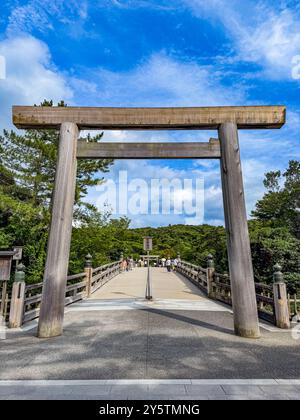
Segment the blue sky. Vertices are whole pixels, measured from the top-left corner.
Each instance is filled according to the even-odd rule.
[[[283,104],[288,108],[287,125],[280,131],[244,131],[240,133],[240,139],[248,213],[264,192],[262,182],[265,171],[286,168],[289,159],[299,159],[300,107],[299,103],[300,73],[300,7],[299,1],[243,0],[176,0],[172,1],[144,0],[31,0],[27,1],[3,0],[0,7],[0,54],[6,58],[6,80],[0,80],[0,127],[11,127],[11,104],[34,104],[48,98],[57,101],[63,99],[70,105],[93,106],[191,106]],[[142,177],[148,181],[152,178],[205,178],[205,222],[218,225],[223,223],[223,213],[218,162],[208,161],[117,161],[108,177],[117,179],[119,169],[128,170],[129,179]],[[206,141],[215,132],[105,132],[105,141]],[[165,225],[172,223],[190,223],[185,215],[139,215],[132,217],[132,226]],[[100,192],[92,188],[87,199],[95,203]]]

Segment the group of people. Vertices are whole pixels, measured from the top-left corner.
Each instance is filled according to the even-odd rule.
[[[166,260],[166,258],[162,258],[161,260],[162,264],[162,267],[166,267],[168,272],[171,272],[171,270],[175,270],[178,265],[180,261],[178,258],[172,259],[169,256]]]
[[[156,262],[153,263],[154,267],[165,267],[170,272],[171,270],[175,270],[179,263],[179,258],[171,259],[170,257],[166,258],[163,257]],[[141,260],[141,258],[138,262],[138,266],[143,267],[147,267],[148,262],[146,261],[148,260]]]
[[[126,257],[128,258],[123,258],[121,261],[121,271],[126,272],[124,271],[129,271],[136,267],[136,266],[141,267],[147,267],[148,263],[147,259],[143,260],[144,259],[138,259],[140,260],[136,261],[131,257]],[[166,268],[168,272],[175,270],[178,265],[180,261],[180,259],[179,258],[171,259],[170,257],[164,258],[164,257],[157,261],[159,262],[154,262],[154,267],[162,267]]]
[[[132,270],[135,266],[135,263],[133,258],[131,257],[126,257],[128,258],[123,258],[121,262],[121,269],[123,272]]]

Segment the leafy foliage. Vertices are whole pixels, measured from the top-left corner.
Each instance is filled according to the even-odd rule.
[[[249,226],[253,264],[255,277],[256,281],[268,284],[272,281],[273,270],[274,264],[279,263],[282,267],[284,277],[290,293],[295,293],[297,289],[300,291],[300,240],[293,236],[287,227],[273,227],[271,223],[267,223],[264,221],[250,221]]]
[[[257,201],[256,208],[253,212],[254,217],[260,220],[271,221],[273,226],[287,227],[300,240],[300,162],[293,160],[289,162],[289,167],[282,175],[280,171],[266,173],[264,184],[268,191],[261,200]],[[284,186],[280,186],[282,182]]]
[[[52,192],[54,183],[59,135],[57,130],[28,130],[21,134],[5,130],[0,137],[0,247],[8,248],[17,245],[24,245],[24,261],[27,267],[27,280],[33,282],[41,281],[45,261],[46,249],[50,219],[50,211]],[[106,216],[100,214],[94,206],[83,201],[89,189],[103,180],[96,175],[102,172],[107,172],[112,162],[111,160],[83,160],[78,162],[74,216],[74,224],[83,226],[95,223],[100,224]],[[84,141],[93,142],[99,142],[102,137],[102,133],[94,137],[88,136]],[[41,106],[53,106],[52,102],[45,101]],[[63,102],[57,106],[66,106]]]

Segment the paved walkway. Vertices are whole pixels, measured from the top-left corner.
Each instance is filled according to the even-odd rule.
[[[168,272],[166,268],[151,268],[151,279],[153,299],[150,301],[145,299],[145,295],[147,276],[147,268],[137,268],[129,272],[125,272],[111,280],[94,293],[90,299],[71,306],[69,311],[74,312],[80,311],[84,312],[88,311],[111,310],[127,310],[148,309],[206,311],[219,312],[231,312],[231,309],[226,306],[208,299],[196,286],[183,276],[175,272]]]
[[[189,282],[173,273],[162,273],[163,281],[156,279],[153,270],[153,294],[158,300],[148,304],[143,298],[145,283],[145,270],[137,270],[117,277],[100,289],[92,299],[69,307],[66,312],[63,336],[44,340],[36,339],[36,328],[25,331],[8,332],[7,339],[0,341],[0,398],[14,398],[18,396],[26,398],[110,398],[114,399],[139,398],[206,399],[211,397],[224,399],[255,398],[299,398],[299,383],[280,381],[300,379],[300,341],[293,339],[290,332],[262,330],[263,337],[259,340],[250,340],[237,337],[233,334],[233,319],[230,310],[225,306],[209,301]],[[132,273],[138,293],[134,292],[130,283]],[[166,289],[164,282],[172,282],[172,289]],[[47,382],[18,382],[34,380]],[[120,293],[121,299],[116,299],[116,293]],[[243,383],[235,383],[236,379],[243,380]],[[129,382],[110,382],[124,380]]]
[[[185,278],[177,273],[171,272],[167,272],[167,268],[151,268],[152,290],[153,297],[156,299],[173,299],[186,300],[207,301],[198,288]],[[93,295],[92,299],[142,299],[145,297],[147,274],[147,268],[137,268],[128,272],[124,272],[107,283],[96,292]]]

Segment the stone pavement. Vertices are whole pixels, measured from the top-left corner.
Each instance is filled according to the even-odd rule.
[[[102,381],[97,380],[81,381],[55,381],[0,381],[0,400],[16,399],[33,400],[41,399],[46,400],[300,400],[300,381],[260,380],[180,380],[140,380],[134,381],[122,380],[116,381],[112,380]]]
[[[44,340],[36,338],[36,327],[26,331],[8,331],[6,340],[0,340],[0,398],[54,398],[117,398],[169,398],[174,399],[185,398],[206,399],[211,397],[224,399],[263,398],[299,398],[299,382],[290,382],[300,378],[300,341],[293,339],[291,333],[282,331],[270,332],[263,328],[261,340],[242,339],[234,335],[232,314],[227,307],[208,301],[197,291],[196,299],[182,299],[181,293],[186,293],[187,284],[168,301],[162,293],[158,302],[148,305],[139,297],[120,300],[110,299],[104,293],[105,299],[94,299],[70,306],[66,312],[63,336]],[[42,386],[40,382],[6,382],[7,380],[28,381],[46,381]],[[72,381],[67,384],[63,382],[52,383],[47,381]],[[127,294],[125,281],[124,288],[118,290]],[[107,381],[130,380],[125,383]],[[114,293],[111,281],[109,293]],[[184,284],[178,276],[178,284]],[[244,381],[236,383],[237,379]]]

